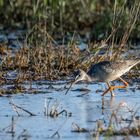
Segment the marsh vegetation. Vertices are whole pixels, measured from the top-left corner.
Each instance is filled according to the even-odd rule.
[[[82,84],[73,85],[69,95],[63,95],[68,88],[67,84],[74,78],[79,68],[87,71],[91,64],[105,60],[132,59],[140,58],[140,4],[139,0],[130,1],[128,0],[117,0],[113,1],[109,0],[105,1],[89,0],[26,0],[0,0],[0,89],[0,118],[1,122],[0,129],[0,137],[8,139],[42,139],[58,137],[63,139],[67,138],[83,140],[92,138],[99,139],[126,139],[130,138],[139,139],[140,133],[140,109],[139,97],[140,85],[140,65],[138,65],[123,77],[131,84],[128,90],[117,90],[116,96],[113,102],[108,95],[106,100],[99,97],[105,85],[101,83],[93,83],[86,86]],[[129,100],[131,97],[131,103]],[[30,124],[28,129],[28,123]]]

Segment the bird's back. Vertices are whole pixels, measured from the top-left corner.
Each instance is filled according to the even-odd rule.
[[[112,81],[116,79],[127,72],[134,66],[140,62],[140,60],[124,60],[120,61],[103,61],[91,66],[87,74],[90,75],[91,79],[93,76],[96,80],[97,78],[97,81],[101,81],[105,82]]]

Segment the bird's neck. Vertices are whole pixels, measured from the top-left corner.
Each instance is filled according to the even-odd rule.
[[[88,82],[92,82],[92,81],[91,77],[87,74],[86,75],[86,79]]]

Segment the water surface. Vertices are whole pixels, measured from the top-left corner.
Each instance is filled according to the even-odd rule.
[[[120,104],[120,108],[117,114],[117,118],[121,117],[129,119],[131,118],[131,114],[128,110],[128,108],[133,111],[137,109],[140,105],[139,99],[140,97],[140,91],[139,86],[136,82],[133,86],[129,86],[127,90],[115,90],[115,97],[111,100],[109,93],[103,100],[101,96],[102,93],[105,89],[106,85],[102,83],[96,84],[93,83],[88,85],[84,84],[77,84],[73,86],[66,96],[65,94],[66,90],[64,87],[66,82],[59,82],[52,85],[52,88],[49,87],[48,82],[43,82],[39,83],[35,83],[31,86],[34,90],[39,91],[39,95],[37,92],[35,94],[21,93],[11,96],[11,98],[15,104],[35,114],[37,116],[31,116],[23,111],[19,111],[20,115],[19,117],[9,103],[9,97],[1,97],[0,100],[0,138],[4,140],[11,139],[23,139],[42,140],[51,139],[54,133],[58,130],[59,135],[55,135],[53,138],[57,138],[60,137],[60,139],[70,140],[74,139],[81,140],[85,140],[96,139],[92,136],[93,130],[97,128],[97,121],[103,121],[106,128],[107,127],[110,119],[109,119],[113,111],[117,109]],[[52,107],[57,106],[57,111],[60,112],[64,110],[68,111],[63,113],[56,117],[45,116],[44,111],[45,101],[46,103],[50,102],[48,110],[50,111]],[[78,125],[79,127],[87,129],[90,132],[84,133],[80,133],[72,132],[75,130],[72,126],[73,123]],[[12,118],[14,119],[14,135],[10,132],[12,128],[11,126]],[[111,137],[109,138],[113,140],[115,139],[120,140],[125,136]],[[125,122],[121,122],[122,127],[128,126],[128,123],[124,121]],[[139,137],[134,137],[130,136],[130,138],[135,139],[139,139]],[[136,115],[139,116],[140,114],[139,109]],[[100,139],[105,139],[106,137],[101,136]],[[78,89],[89,89],[84,91]],[[114,126],[117,127],[120,129],[120,126]],[[120,84],[119,82],[115,84]],[[28,85],[25,86],[28,88]]]

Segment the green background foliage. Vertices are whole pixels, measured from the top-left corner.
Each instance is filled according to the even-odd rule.
[[[72,32],[75,30],[79,32],[81,34],[85,34],[85,33],[90,31],[90,32],[94,38],[99,38],[99,36],[103,36],[103,38],[107,36],[111,32],[113,24],[114,10],[114,6],[116,3],[116,13],[119,13],[123,5],[123,10],[122,14],[118,15],[120,16],[121,23],[120,28],[121,30],[120,35],[125,28],[130,12],[131,8],[136,0],[129,1],[125,0],[0,0],[0,25],[5,28],[17,27],[24,28],[32,28],[35,24],[39,24],[42,26],[46,26],[48,31],[52,33],[60,32],[64,34],[66,32]],[[136,26],[132,35],[135,37],[140,37],[139,33],[140,31],[140,18],[138,18],[138,21]]]

